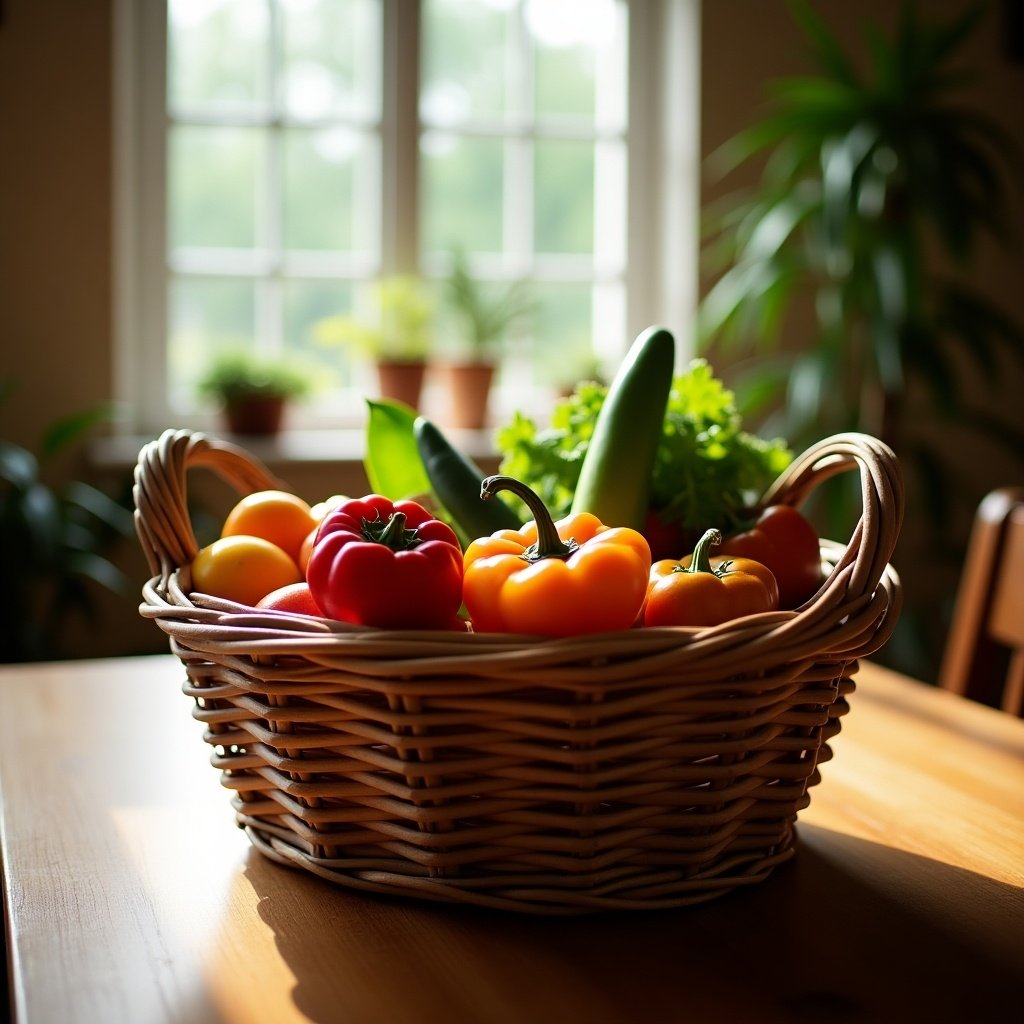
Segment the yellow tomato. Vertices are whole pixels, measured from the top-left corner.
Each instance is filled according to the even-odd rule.
[[[296,562],[278,546],[261,537],[240,535],[220,538],[199,551],[192,562],[192,574],[193,588],[198,591],[253,606],[266,595],[279,588],[302,581],[302,577]]]
[[[243,497],[228,514],[221,533],[222,537],[242,535],[259,537],[272,543],[287,553],[298,564],[300,550],[307,535],[319,522],[306,502],[294,494],[280,490],[264,490]]]
[[[312,513],[317,522],[321,521],[329,513],[346,501],[351,499],[344,495],[334,494],[322,501],[318,502],[312,506]]]
[[[301,544],[297,558],[300,570],[305,573],[319,527],[320,522],[331,512],[350,499],[343,495],[336,494],[314,504],[311,508],[312,515],[317,524],[307,535]]]

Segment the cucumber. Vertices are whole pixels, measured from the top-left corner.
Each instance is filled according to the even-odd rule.
[[[487,536],[501,529],[517,530],[523,525],[516,513],[497,496],[485,501],[481,497],[481,485],[486,476],[475,463],[452,445],[437,426],[420,415],[414,422],[413,431],[419,454],[434,494],[469,540]]]
[[[635,340],[611,384],[594,426],[594,431],[585,454],[571,512],[591,511],[607,526],[625,526],[642,531],[648,510],[652,477],[656,454],[664,430],[664,419],[675,366],[675,345],[673,336],[668,330],[655,326],[644,330]]]

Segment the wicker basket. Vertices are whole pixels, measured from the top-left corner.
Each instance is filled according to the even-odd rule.
[[[555,640],[510,635],[377,630],[279,612],[261,611],[191,592],[188,566],[197,549],[186,506],[186,471],[202,465],[213,469],[242,494],[276,485],[276,481],[241,449],[199,433],[168,431],[141,451],[135,483],[136,525],[154,576],[144,587],[141,614],[158,622],[187,672],[186,686],[241,825],[257,849],[273,859],[356,889],[547,914],[685,906],[758,882],[794,853],[794,826],[848,705],[857,658],[878,650],[892,631],[900,605],[900,584],[889,563],[902,517],[902,484],[897,460],[886,446],[862,434],[836,435],[805,452],[773,486],[764,500],[799,504],[825,477],[859,468],[864,505],[848,545],[822,541],[823,558],[835,567],[817,595],[797,611],[768,613],[701,630],[658,628]]]

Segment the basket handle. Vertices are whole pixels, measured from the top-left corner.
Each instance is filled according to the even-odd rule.
[[[765,493],[759,505],[782,504],[799,506],[817,485],[838,474],[859,468],[861,478],[862,506],[860,518],[835,570],[854,565],[846,590],[847,598],[870,594],[885,571],[896,546],[904,514],[904,487],[901,467],[892,449],[882,441],[864,433],[846,432],[825,438],[813,445],[794,460]]]
[[[178,568],[191,562],[198,548],[187,505],[186,474],[189,469],[202,466],[213,469],[242,495],[283,486],[268,470],[238,445],[185,429],[168,429],[157,439],[146,444],[140,451],[134,475],[133,497],[135,527],[151,572],[165,580]]]

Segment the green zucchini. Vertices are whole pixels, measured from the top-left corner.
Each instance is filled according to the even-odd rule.
[[[425,417],[418,416],[413,428],[417,448],[433,492],[468,540],[487,536],[501,529],[520,529],[522,522],[514,511],[497,496],[484,501],[480,495],[485,474],[475,463],[451,444],[438,427]]]
[[[665,414],[675,366],[675,343],[671,333],[662,327],[649,327],[637,337],[611,384],[594,426],[594,431],[584,456],[572,506],[572,512],[589,511],[608,526],[625,526],[642,531],[649,506],[651,483],[657,449],[663,434]]]

